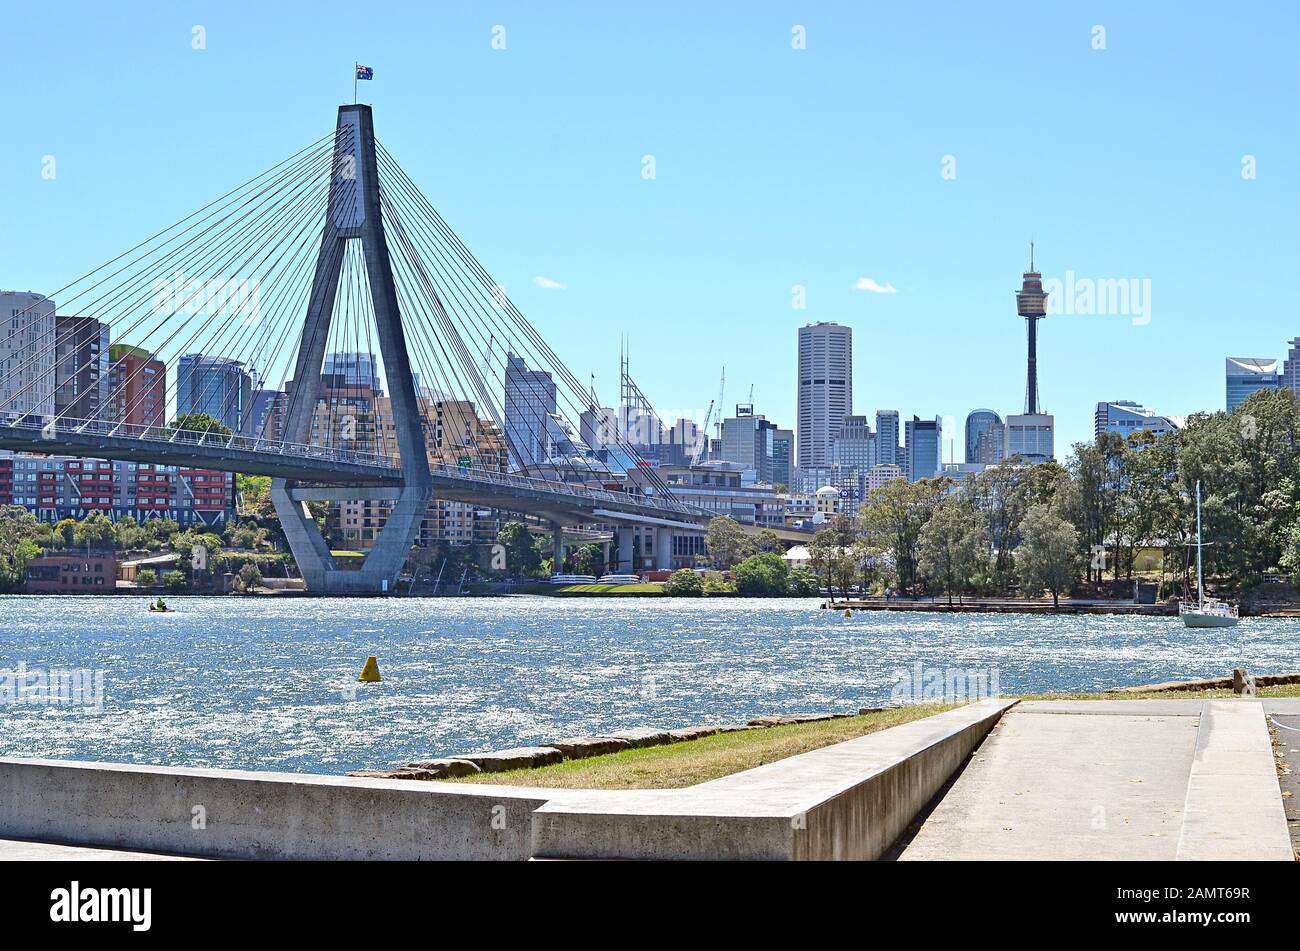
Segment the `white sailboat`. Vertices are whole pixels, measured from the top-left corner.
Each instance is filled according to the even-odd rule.
[[[1206,598],[1204,593],[1202,567],[1201,507],[1200,484],[1199,479],[1196,484],[1197,548],[1197,581],[1198,603],[1190,606],[1186,601],[1180,602],[1180,615],[1188,628],[1214,628],[1235,626],[1238,622],[1238,610],[1236,606],[1213,598]]]

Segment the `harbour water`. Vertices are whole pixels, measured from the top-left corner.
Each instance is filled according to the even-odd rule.
[[[415,758],[536,743],[566,735],[645,725],[676,727],[701,722],[734,722],[767,713],[846,710],[890,700],[913,672],[975,672],[1007,693],[1078,690],[1223,674],[1238,665],[1259,673],[1300,670],[1300,620],[1244,619],[1236,629],[1188,630],[1175,618],[857,613],[851,619],[817,608],[818,600],[564,599],[542,597],[435,599],[173,598],[177,613],[150,615],[144,600],[119,597],[0,597],[0,678],[12,687],[16,669],[26,672],[27,695],[0,694],[0,751],[2,755],[326,773],[404,763]],[[39,675],[65,669],[102,674],[102,694],[58,701],[30,689]],[[368,654],[377,655],[384,681],[375,685],[357,684],[357,674]]]

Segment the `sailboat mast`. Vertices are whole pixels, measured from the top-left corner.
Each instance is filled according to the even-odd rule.
[[[1201,504],[1200,482],[1199,479],[1196,483],[1196,509],[1197,531],[1197,574],[1198,596],[1198,605],[1203,607],[1204,603],[1202,568],[1202,549]]]

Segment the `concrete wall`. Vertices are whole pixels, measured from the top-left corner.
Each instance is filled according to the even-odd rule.
[[[228,858],[267,859],[521,860],[529,858],[531,813],[548,799],[551,791],[491,786],[453,786],[428,782],[364,779],[294,774],[170,768],[0,758],[0,836],[56,842]]]
[[[1014,700],[987,700],[684,789],[578,793],[543,805],[534,815],[533,855],[545,858],[631,858],[681,860],[868,860],[880,857],[980,743]]]
[[[883,852],[975,748],[1012,701],[989,700],[684,789],[615,791],[566,790],[308,775],[0,758],[0,837],[223,858],[266,859],[524,860],[530,858],[794,859],[873,859]]]

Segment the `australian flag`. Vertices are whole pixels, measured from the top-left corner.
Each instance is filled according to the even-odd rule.
[[[373,69],[370,67],[357,64],[356,67],[356,79],[361,80],[373,80]]]

